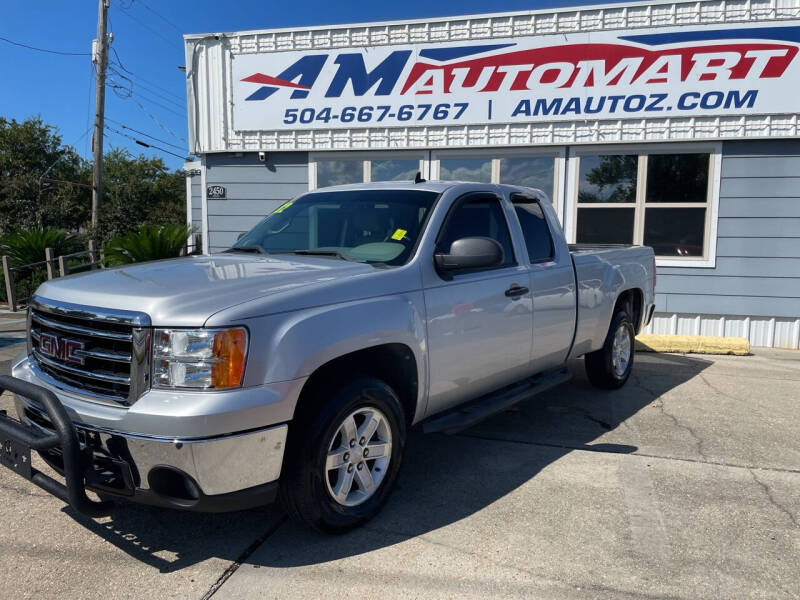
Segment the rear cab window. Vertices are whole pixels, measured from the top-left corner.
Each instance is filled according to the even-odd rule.
[[[521,194],[512,194],[511,200],[523,234],[530,262],[534,263],[547,262],[553,260],[555,252],[552,236],[543,211],[537,199]]]

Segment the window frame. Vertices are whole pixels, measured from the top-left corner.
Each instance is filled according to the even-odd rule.
[[[553,192],[551,200],[560,221],[563,222],[564,194],[564,174],[567,166],[566,161],[567,152],[565,146],[519,147],[511,148],[496,148],[488,146],[474,149],[436,150],[431,152],[430,169],[431,179],[436,180],[440,179],[440,160],[455,158],[476,158],[485,157],[491,161],[491,183],[500,184],[500,162],[502,158],[523,157],[554,157]]]
[[[317,162],[326,160],[357,161],[362,162],[362,176],[364,184],[371,181],[371,160],[407,160],[417,158],[419,162],[419,170],[424,178],[429,169],[428,151],[402,150],[404,151],[377,151],[373,152],[353,151],[341,151],[309,153],[308,174],[309,191],[320,189],[317,185]]]
[[[459,276],[485,273],[516,268],[520,266],[519,252],[515,245],[513,230],[502,197],[494,192],[482,191],[475,191],[464,194],[453,201],[444,218],[434,239],[433,250],[434,255],[439,251],[439,245],[443,236],[451,222],[455,213],[465,204],[474,201],[488,200],[497,202],[507,229],[512,255],[512,263],[492,267],[473,269],[467,269],[448,271],[454,278]],[[441,276],[437,270],[437,276],[444,281],[449,281]]]
[[[659,208],[664,211],[673,208],[706,208],[703,241],[703,255],[690,257],[656,256],[657,267],[687,267],[714,268],[716,264],[717,230],[722,154],[722,144],[718,142],[702,142],[698,143],[679,143],[580,146],[572,149],[568,158],[566,215],[563,220],[567,241],[575,243],[577,231],[578,208],[627,208],[634,211],[633,244],[643,245],[645,226],[645,212],[647,208]],[[705,202],[646,203],[648,156],[659,154],[709,154],[708,188]],[[634,203],[578,203],[578,194],[580,182],[580,158],[587,155],[618,155],[633,154],[638,155],[636,196]]]

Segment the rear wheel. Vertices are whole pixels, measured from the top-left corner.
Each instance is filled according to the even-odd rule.
[[[341,387],[326,401],[313,402],[316,409],[293,424],[281,481],[281,500],[290,516],[318,530],[334,533],[347,531],[373,517],[380,509],[390,494],[400,467],[405,441],[405,421],[400,402],[393,390],[380,379],[360,378]]]
[[[620,310],[615,314],[602,348],[585,356],[585,367],[589,381],[596,387],[606,389],[616,389],[624,385],[630,375],[634,361],[634,343],[635,333],[628,312],[624,310]]]

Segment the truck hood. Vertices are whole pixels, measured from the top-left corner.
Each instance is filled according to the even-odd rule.
[[[367,264],[340,260],[335,258],[300,256],[272,257],[231,253],[219,255],[188,257],[121,267],[75,275],[46,282],[36,291],[40,298],[96,307],[146,312],[154,325],[183,326],[202,326],[210,316],[224,309],[259,298],[295,292],[301,287],[308,292],[332,282],[368,276],[377,272],[376,268]]]

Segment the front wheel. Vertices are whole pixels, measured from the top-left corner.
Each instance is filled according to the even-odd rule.
[[[326,401],[312,403],[318,408],[310,415],[294,423],[281,480],[281,500],[290,516],[318,530],[334,533],[347,531],[373,517],[388,498],[400,467],[406,436],[404,415],[399,400],[393,390],[381,380],[370,378],[360,378],[343,386]]]
[[[616,389],[622,387],[630,375],[634,361],[634,343],[635,333],[627,311],[621,310],[615,314],[602,348],[585,356],[585,368],[590,383],[596,387],[604,389]]]

